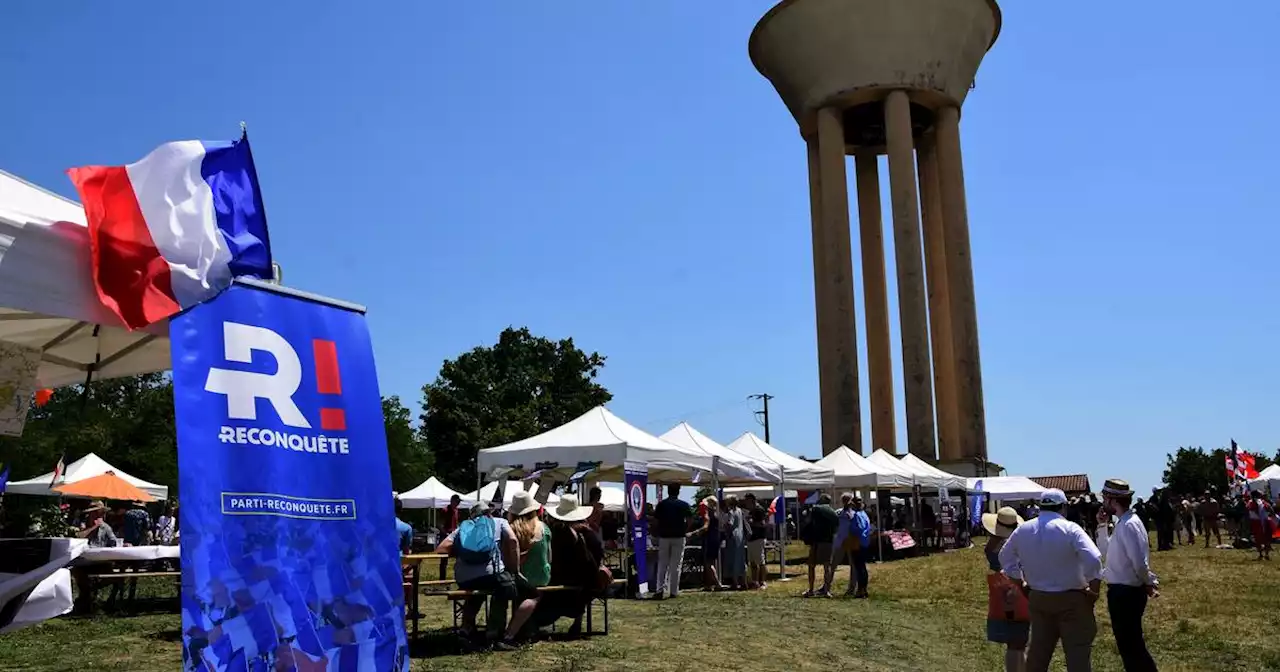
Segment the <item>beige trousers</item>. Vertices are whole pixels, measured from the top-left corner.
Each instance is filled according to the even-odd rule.
[[[1031,621],[1031,631],[1026,664],[1026,672],[1047,672],[1055,650],[1061,640],[1067,672],[1091,672],[1091,652],[1097,629],[1094,608],[1095,601],[1083,591],[1072,591],[1055,593],[1032,591],[1029,597],[1029,606]]]

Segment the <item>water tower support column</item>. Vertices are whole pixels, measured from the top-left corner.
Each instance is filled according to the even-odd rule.
[[[921,255],[921,237],[910,105],[908,94],[900,89],[888,93],[884,107],[893,221],[895,256],[897,268],[908,448],[910,453],[927,460],[937,460],[928,330],[923,267]]]
[[[886,281],[886,269],[878,160],[874,152],[863,152],[855,154],[855,167],[864,295],[870,405],[872,451],[880,449],[896,454],[895,408],[893,392],[892,361]]]
[[[961,460],[955,374],[950,313],[950,296],[946,260],[942,207],[937,175],[936,143],[931,136],[920,141],[917,152],[924,239],[924,247],[929,315],[929,329],[932,348],[939,460]]]

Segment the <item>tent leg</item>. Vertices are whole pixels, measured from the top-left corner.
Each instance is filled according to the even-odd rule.
[[[783,522],[780,533],[781,542],[779,551],[780,559],[780,576],[779,581],[785,582],[790,580],[786,570],[786,554],[788,538],[787,507],[785,495],[785,478],[783,478],[780,489],[780,499],[783,509]]]

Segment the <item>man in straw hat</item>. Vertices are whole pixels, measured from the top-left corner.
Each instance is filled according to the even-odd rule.
[[[1030,615],[1032,625],[1026,665],[1027,672],[1047,672],[1055,649],[1061,640],[1068,672],[1087,672],[1091,670],[1091,651],[1097,628],[1094,609],[1100,590],[1102,562],[1099,549],[1080,526],[1065,519],[1062,514],[1068,500],[1060,489],[1044,490],[1039,501],[1040,516],[1017,526],[999,553],[1000,564],[1006,575],[1015,580],[1021,580],[1028,595]]]
[[[92,547],[118,547],[120,543],[111,526],[106,522],[105,518],[107,507],[102,501],[94,500],[82,511],[86,521],[85,528],[78,533],[78,538],[88,539],[88,545]]]
[[[998,554],[1014,530],[1024,522],[1014,509],[1006,506],[995,513],[982,514],[982,524],[990,535],[984,550],[990,572],[987,577],[989,598],[987,624],[987,640],[1006,645],[1005,672],[1022,672],[1025,667],[1026,648],[1029,637],[1030,619],[1026,595],[1022,591],[1021,582],[1015,582],[1002,572]]]
[[[1154,672],[1157,668],[1146,646],[1142,625],[1142,620],[1148,600],[1158,597],[1158,579],[1150,569],[1149,537],[1145,526],[1132,511],[1133,492],[1128,483],[1119,479],[1107,479],[1103,488],[1103,509],[1098,515],[1097,543],[1105,556],[1104,577],[1107,583],[1107,604],[1116,644],[1126,672]],[[1118,517],[1113,531],[1108,533],[1107,526],[1111,513]]]

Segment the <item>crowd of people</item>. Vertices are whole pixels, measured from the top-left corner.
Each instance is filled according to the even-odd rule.
[[[651,597],[658,600],[678,597],[687,546],[692,540],[699,548],[704,590],[711,592],[727,590],[752,590],[766,588],[765,559],[765,543],[769,536],[768,513],[752,493],[740,500],[734,495],[726,495],[722,501],[713,495],[704,497],[695,508],[679,497],[680,486],[670,484],[665,498],[651,508],[649,522],[657,548],[656,584]]]

